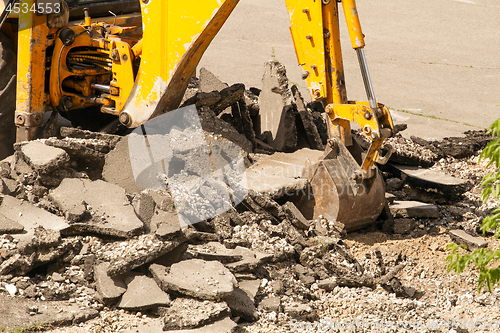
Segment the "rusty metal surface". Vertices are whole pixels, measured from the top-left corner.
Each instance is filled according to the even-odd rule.
[[[315,219],[320,216],[343,223],[348,231],[362,228],[374,222],[380,214],[383,208],[385,200],[385,188],[383,180],[378,171],[373,172],[374,176],[366,180],[359,176],[361,169],[358,164],[343,144],[339,142],[336,148],[326,153],[328,158],[309,166],[306,174],[310,175],[309,182],[309,192],[299,200],[298,207],[307,219]]]

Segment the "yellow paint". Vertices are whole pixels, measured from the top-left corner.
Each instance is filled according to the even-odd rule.
[[[371,109],[368,102],[351,102],[350,100],[349,104],[330,104],[325,108],[333,124],[341,124],[352,121],[357,123],[362,127],[363,131],[370,139],[372,143],[366,154],[361,167],[365,174],[370,175],[370,171],[374,164],[380,156],[380,152],[384,141],[388,136],[392,135],[393,125],[391,116],[387,108],[383,105],[379,103],[376,110]],[[371,116],[366,118],[367,113]]]
[[[343,120],[351,121],[355,122],[361,126],[362,128],[366,126],[370,127],[372,133],[378,133],[378,136],[380,136],[380,127],[378,118],[375,116],[373,111],[368,106],[367,102],[359,102],[349,102],[349,104],[329,104],[327,107],[327,111],[333,123],[339,122]],[[371,115],[369,119],[364,118],[366,113],[368,113]]]
[[[345,84],[343,62],[340,38],[339,17],[338,6],[337,1],[331,1],[328,5],[323,5],[323,21],[324,27],[329,33],[328,38],[325,38],[325,59],[328,71],[326,84],[327,96],[325,102],[328,104],[347,104],[348,102]],[[347,120],[339,120],[336,122],[336,126],[331,126],[335,131],[337,136],[341,139],[344,144],[348,146],[352,145],[352,139],[350,122]]]
[[[134,85],[134,76],[131,62],[132,63],[134,56],[129,44],[120,40],[118,37],[116,40],[110,39],[112,40],[111,47],[118,51],[119,59],[114,61],[112,66],[113,78],[110,85],[117,88],[119,91],[119,96],[110,96],[110,99],[115,100],[116,115],[122,109],[132,90]]]
[[[331,64],[329,70],[331,75],[327,75],[327,96],[326,103],[344,104],[347,103],[347,98],[344,80],[344,72],[340,38],[339,27],[338,5],[336,1],[332,1],[327,5],[323,7],[323,17],[324,27],[330,34],[329,38],[325,38],[325,59]]]
[[[324,46],[322,10],[322,5],[321,1],[301,0],[286,0],[286,3],[290,19],[290,29],[295,48],[298,61],[302,68],[304,73],[308,73],[306,79],[312,100],[323,100],[327,97]]]
[[[365,45],[364,39],[359,18],[357,11],[355,0],[342,0],[342,3],[348,29],[352,46],[354,49],[363,48]]]
[[[44,92],[45,66],[45,50],[48,28],[46,24],[46,16],[39,16],[35,15],[31,12],[24,13],[21,11],[19,18],[18,49],[17,72],[17,93],[16,110],[21,116],[26,115],[29,119],[33,113],[39,113],[43,116],[45,99]],[[30,139],[34,130],[26,127],[31,127],[29,121],[18,127],[18,135],[17,140]],[[22,3],[28,4],[28,8],[35,4],[36,0],[27,0]]]

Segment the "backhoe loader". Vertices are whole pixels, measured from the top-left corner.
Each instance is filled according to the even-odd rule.
[[[196,0],[188,2],[177,0],[123,0],[111,1],[89,0],[4,0],[0,40],[2,61],[0,65],[0,92],[2,143],[7,146],[12,144],[15,131],[9,131],[10,120],[16,124],[16,141],[36,139],[46,111],[54,111],[68,118],[97,124],[96,110],[109,117],[105,123],[115,119],[128,128],[136,128],[154,117],[178,108],[184,93],[204,52],[237,4],[239,0]],[[329,141],[322,160],[314,164],[306,165],[305,174],[309,180],[313,196],[303,199],[300,208],[313,218],[322,215],[346,224],[347,229],[356,229],[374,221],[384,206],[384,183],[374,163],[386,163],[390,153],[390,148],[383,150],[384,140],[392,135],[393,125],[388,109],[376,101],[367,67],[363,49],[365,45],[358,14],[354,0],[285,0],[290,19],[290,29],[298,60],[312,100],[322,102],[326,110]],[[357,53],[368,101],[348,101],[345,87],[339,27],[339,5],[343,8],[352,47]],[[352,138],[350,122],[358,123],[372,144],[367,151],[362,151]]]

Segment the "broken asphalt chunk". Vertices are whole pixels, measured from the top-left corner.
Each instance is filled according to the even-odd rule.
[[[182,108],[182,107],[194,104],[198,107],[205,106],[212,107],[216,104],[221,100],[221,96],[219,92],[220,91],[213,91],[209,92],[198,92],[193,96],[186,100],[180,107]]]
[[[228,249],[222,244],[218,242],[210,242],[205,244],[199,245],[189,245],[187,252],[194,258],[210,261],[218,261],[222,263],[235,262],[243,259],[243,256],[240,254],[236,254],[234,250]]]
[[[232,316],[238,316],[245,320],[250,321],[254,321],[258,319],[258,313],[253,301],[245,291],[239,288],[235,288],[233,292],[225,300],[231,310]]]
[[[125,189],[126,193],[129,194],[138,193],[144,190],[136,184],[130,160],[129,147],[129,137],[127,136],[117,143],[114,149],[106,155],[102,173],[102,179],[110,183],[115,184]]]
[[[258,103],[258,96],[253,92],[250,90],[246,90],[244,93],[243,99],[244,101],[250,116],[255,117],[259,115],[260,107]]]
[[[393,147],[393,152],[390,158],[391,162],[397,163],[409,166],[415,166],[429,167],[433,165],[434,161],[438,159],[438,155],[437,155],[432,151],[416,142],[405,138],[400,134],[396,134],[385,141]]]
[[[424,203],[416,201],[394,201],[394,203],[389,206],[392,215],[397,218],[401,217],[406,218],[437,218],[441,217],[441,213],[436,205]]]
[[[39,226],[34,228],[34,235],[30,244],[35,247],[48,247],[57,246],[61,241],[61,236],[59,231],[52,230],[46,229],[42,226]]]
[[[280,297],[274,296],[269,297],[265,298],[259,303],[258,308],[261,309],[271,312],[273,311],[277,313],[280,311],[281,307],[281,301]]]
[[[195,299],[185,298],[176,298],[166,310],[163,316],[164,325],[163,330],[180,330],[196,328],[201,326],[205,326],[230,315],[230,310],[225,302],[220,302],[200,301]]]
[[[145,232],[152,232],[151,220],[155,212],[156,204],[152,196],[151,196],[144,191],[139,194],[135,195],[132,201],[132,204],[137,215],[143,222],[145,227]]]
[[[270,254],[254,251],[244,247],[238,246],[234,249],[234,254],[242,255],[243,259],[236,262],[225,264],[232,272],[245,272],[252,271],[264,263],[269,261],[273,258],[273,254]]]
[[[81,310],[76,304],[70,304],[57,301],[53,302],[49,301],[42,302],[19,297],[13,298],[0,292],[0,312],[2,315],[0,318],[0,325],[6,332],[25,331],[33,330],[36,327],[53,327],[61,324],[72,324],[82,319],[90,319],[98,316],[98,311],[94,309]],[[39,309],[43,311],[28,311],[25,309]]]
[[[400,264],[390,269],[388,273],[381,277],[377,280],[377,283],[381,285],[387,285],[392,279],[396,277],[396,276],[405,266],[405,264]]]
[[[324,146],[313,118],[311,110],[307,109],[303,99],[296,85],[293,85],[291,88],[295,101],[297,109],[299,116],[297,119],[302,126],[305,132],[305,138],[307,143],[311,149],[319,150],[324,151]]]
[[[127,284],[127,289],[126,291],[117,305],[118,308],[129,310],[147,309],[160,306],[169,306],[171,301],[169,295],[160,289],[160,288],[156,283],[154,279],[140,275],[135,275]]]
[[[244,135],[239,133],[232,125],[217,117],[211,109],[207,107],[200,107],[198,111],[199,118],[208,143],[217,142],[218,144],[226,142],[232,142],[241,148],[244,152],[251,153],[253,150],[253,145]]]
[[[135,328],[121,332],[124,333],[216,333],[244,333],[248,331],[244,328],[239,326],[233,321],[228,317],[225,318],[214,323],[209,325],[193,329],[177,330],[173,330],[163,331],[163,325],[164,327],[163,319],[158,319],[151,322],[145,325],[139,326]]]
[[[213,91],[220,91],[228,87],[228,85],[224,83],[211,72],[207,69],[203,67],[201,69],[200,67],[199,78],[199,88],[201,92],[203,92],[207,93]]]
[[[24,228],[24,226],[11,219],[8,218],[1,214],[0,215],[0,234],[18,234],[23,232]]]
[[[67,138],[61,139],[53,138],[49,138],[44,141],[46,145],[61,149],[68,153],[72,160],[77,161],[85,165],[94,167],[97,166],[102,167],[105,156],[112,149],[108,143],[104,141],[93,139],[85,139]]]
[[[152,263],[159,264],[165,266],[170,266],[175,263],[179,262],[185,259],[185,253],[188,247],[188,242],[184,242],[179,245],[170,251],[150,262]]]
[[[293,202],[286,202],[282,207],[285,213],[288,220],[297,228],[301,230],[308,230],[310,226],[310,222],[306,219]]]
[[[214,113],[217,115],[225,109],[230,106],[236,103],[241,99],[242,99],[245,88],[244,84],[235,84],[231,86],[220,90],[220,101],[210,108],[214,111]]]
[[[253,200],[257,204],[264,209],[264,212],[269,212],[275,217],[281,220],[285,218],[282,207],[273,200],[268,194],[264,193],[257,193],[253,191],[249,191],[249,195]],[[256,210],[256,213],[263,213],[261,212]]]
[[[458,244],[461,245],[465,245],[469,250],[473,251],[480,248],[484,248],[487,247],[488,243],[487,241],[479,237],[475,237],[467,233],[463,230],[456,229],[458,230],[450,230],[449,233],[450,237]]]
[[[20,147],[20,152],[22,153],[24,160],[32,169],[40,174],[46,174],[66,164],[70,159],[69,155],[62,149],[49,146],[39,141],[31,141]]]
[[[62,258],[64,262],[64,256],[68,254],[72,250],[79,246],[79,241],[75,240],[66,239],[56,246],[35,248],[30,244],[26,244],[22,252],[26,253],[18,253],[12,256],[0,264],[0,275],[11,273],[18,275],[22,275],[26,274],[36,267],[42,266]]]
[[[324,289],[326,291],[331,291],[336,287],[339,285],[336,277],[332,277],[330,278],[318,281],[318,286],[320,289]]]
[[[287,196],[307,195],[307,188],[308,182],[306,178],[303,174],[306,159],[313,163],[317,162],[324,155],[321,151],[304,148],[291,153],[275,153],[255,163],[250,167],[246,169],[247,184],[249,189],[259,193],[268,193],[274,199]]]
[[[173,250],[187,239],[183,236],[179,237],[170,241],[164,241],[157,239],[152,233],[147,235],[139,236],[138,238],[124,242],[123,246],[119,245],[122,252],[120,257],[111,261],[109,266],[107,269],[107,274],[112,277],[120,275],[130,271],[133,269],[152,261]]]
[[[220,240],[220,236],[216,234],[212,233],[198,231],[188,227],[184,229],[184,233],[188,239],[189,242],[197,244],[198,243],[213,242],[217,242]]]
[[[168,240],[181,235],[182,233],[178,216],[172,212],[163,211],[157,208],[156,207],[154,215],[151,217],[150,230],[164,240]]]
[[[189,259],[172,265],[168,273],[166,271],[166,267],[154,264],[150,265],[150,270],[158,284],[160,284],[163,290],[169,290],[173,291],[202,300],[220,300],[227,297],[233,293],[234,289],[237,285],[236,279],[232,273],[220,263],[215,261],[206,261],[198,259]]]
[[[288,314],[291,317],[295,319],[302,320],[312,321],[316,320],[318,316],[316,310],[315,310],[308,305],[307,304],[297,303],[291,303],[291,304],[284,306],[284,313]]]
[[[21,234],[16,234],[12,236],[19,241],[18,247],[22,248],[29,244],[35,234],[35,228],[41,226],[48,230],[59,231],[64,231],[71,226],[63,219],[59,217],[33,205],[28,202],[17,199],[10,196],[4,196],[0,206],[0,214],[11,220],[15,221],[23,226],[25,232]]]
[[[0,276],[8,274],[16,270],[26,273],[32,269],[36,254],[35,252],[28,256],[17,253],[12,256],[0,264]]]
[[[125,190],[116,185],[105,182],[101,180],[93,181],[86,179],[65,178],[58,187],[50,191],[49,196],[50,200],[54,202],[62,212],[68,212],[67,217],[74,220],[71,228],[77,231],[95,232],[99,234],[127,238],[137,234],[142,231],[143,225],[142,221],[136,215],[134,209],[128,200],[125,194]]]
[[[259,96],[259,100],[261,123],[261,131],[266,137],[267,143],[274,147],[277,151],[293,151],[297,145],[297,130],[295,122],[295,115],[291,92],[288,86],[288,80],[285,67],[277,61],[270,61],[265,64],[265,72],[262,81],[263,88]]]
[[[52,262],[60,258],[65,259],[64,256],[74,249],[79,249],[81,247],[81,243],[75,239],[63,239],[59,245],[51,247],[41,247],[36,250],[36,254],[32,269]]]
[[[471,185],[468,181],[451,176],[438,171],[432,170],[409,166],[391,164],[390,167],[397,170],[405,179],[406,183],[418,188],[424,189],[425,190],[434,189],[441,193],[453,195],[459,195],[463,193],[471,187]]]
[[[248,279],[250,280],[245,280],[239,281],[239,288],[246,292],[250,299],[254,302],[260,288],[260,287],[262,280],[258,279]]]
[[[112,278],[107,275],[107,269],[109,266],[109,262],[104,262],[94,266],[94,280],[96,284],[96,288],[99,295],[104,304],[110,305],[114,303],[124,294],[127,289],[125,282],[123,281],[121,277]]]
[[[239,112],[245,135],[250,141],[254,142],[255,140],[256,135],[255,133],[253,121],[248,108],[243,99],[241,99],[238,103]]]
[[[110,134],[99,132],[95,132],[87,130],[83,130],[78,128],[66,127],[62,127],[60,130],[61,136],[66,137],[80,139],[88,139],[104,141],[109,145],[112,150],[116,145],[122,138],[122,136]]]

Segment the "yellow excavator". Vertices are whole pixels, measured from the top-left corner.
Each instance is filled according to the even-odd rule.
[[[77,117],[93,123],[96,110],[115,119],[128,128],[134,128],[159,115],[177,108],[204,52],[237,4],[239,0],[195,0],[188,2],[177,0],[122,0],[112,1],[90,0],[3,0],[0,40],[2,61],[0,65],[0,117],[1,143],[10,145],[15,133],[17,142],[35,139],[46,111],[56,111],[68,117]],[[315,192],[315,197],[302,204],[304,210],[311,209],[313,217],[324,215],[343,223],[351,230],[375,221],[384,206],[384,183],[374,163],[386,163],[390,153],[382,153],[384,140],[392,135],[393,125],[388,108],[376,102],[363,50],[365,42],[354,0],[285,0],[290,20],[290,28],[299,64],[302,68],[312,101],[323,102],[327,115],[329,141],[323,159],[306,167],[306,173]],[[346,19],[352,47],[357,53],[368,98],[366,102],[348,101],[345,88],[339,26],[339,8],[341,4]],[[350,122],[356,122],[371,142],[370,148],[363,152],[352,139]],[[5,118],[15,123],[17,130],[11,132]]]

